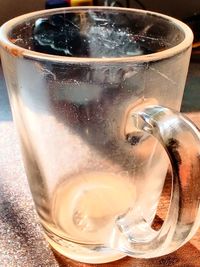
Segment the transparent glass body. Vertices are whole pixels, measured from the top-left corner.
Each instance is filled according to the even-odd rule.
[[[153,257],[163,255],[176,249],[187,241],[194,233],[199,225],[198,212],[199,184],[198,180],[199,134],[195,127],[178,113],[181,103],[191,50],[192,34],[189,28],[181,22],[163,15],[131,9],[103,8],[75,8],[36,12],[16,18],[3,26],[0,33],[2,61],[15,123],[19,133],[26,171],[36,208],[47,239],[53,247],[66,256],[76,260],[93,263],[101,263],[115,260],[128,255],[136,257]],[[173,186],[170,208],[165,222],[160,230],[153,230],[152,224],[168,170],[172,168]],[[191,161],[184,165],[186,152]],[[184,176],[182,170],[187,167],[188,177]],[[192,214],[188,215],[189,209]]]

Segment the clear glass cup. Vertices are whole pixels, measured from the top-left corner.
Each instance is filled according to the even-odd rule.
[[[189,240],[194,234],[199,226],[200,169],[199,165],[200,151],[199,132],[189,120],[179,113],[189,62],[193,37],[191,30],[183,23],[173,18],[153,12],[130,9],[95,7],[79,7],[35,12],[15,18],[3,25],[0,31],[1,57],[14,118],[19,133],[26,172],[37,211],[47,239],[54,248],[64,255],[76,260],[92,263],[100,263],[112,261],[128,255],[135,257],[148,258],[164,255],[177,249]],[[169,208],[163,225],[157,231],[152,225],[154,220],[166,177],[171,172],[173,183]]]

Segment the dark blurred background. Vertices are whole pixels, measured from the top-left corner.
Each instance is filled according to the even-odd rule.
[[[170,15],[176,17],[180,19],[185,19],[194,15],[200,13],[200,0],[175,0],[177,1],[171,0],[140,0],[116,0],[118,1],[110,0],[54,0],[50,0],[49,3],[66,3],[66,5],[87,5],[91,4],[98,5],[119,5],[132,7],[137,8],[144,8],[150,10],[159,12]],[[0,0],[0,24],[11,18],[16,16],[22,14],[36,10],[44,9],[47,1],[45,0]]]

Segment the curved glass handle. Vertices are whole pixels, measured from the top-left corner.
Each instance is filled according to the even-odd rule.
[[[143,106],[138,106],[136,110],[131,111],[134,127],[150,134],[158,139],[165,149],[169,157],[172,166],[173,178],[173,184],[171,200],[168,214],[160,230],[156,231],[146,224],[141,224],[139,229],[144,232],[143,239],[138,240],[134,235],[134,228],[137,227],[136,222],[133,226],[133,215],[129,214],[120,219],[116,222],[120,233],[118,240],[113,247],[118,247],[118,249],[133,257],[149,258],[164,255],[173,252],[189,240],[196,232],[200,224],[200,211],[199,207],[200,201],[200,133],[196,127],[184,116],[177,112],[161,106]]]

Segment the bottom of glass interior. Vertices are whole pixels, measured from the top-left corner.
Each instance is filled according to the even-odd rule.
[[[120,259],[124,257],[126,257],[126,255],[113,250],[102,247],[91,246],[89,247],[82,244],[77,244],[63,239],[58,237],[58,236],[51,232],[47,231],[44,228],[44,234],[47,240],[52,247],[53,248],[58,252],[64,256],[76,261],[87,263],[96,264],[106,263],[115,261]]]

